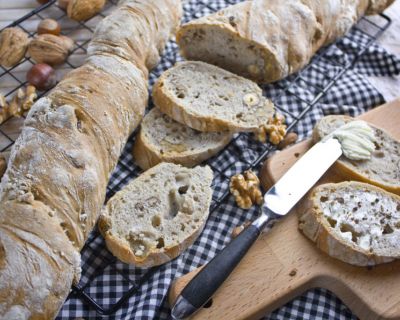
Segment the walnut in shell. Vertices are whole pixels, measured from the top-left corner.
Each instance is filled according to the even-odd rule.
[[[71,39],[63,36],[57,36],[50,34],[41,34],[32,40],[28,48],[28,53],[36,63],[46,63],[50,65],[57,65],[63,63],[66,59],[71,49]]]
[[[67,13],[68,17],[76,21],[81,21],[89,19],[101,11],[105,4],[105,0],[70,0],[67,9]]]
[[[18,63],[24,57],[29,41],[28,35],[21,29],[14,27],[3,29],[3,31],[0,34],[0,64],[4,67],[12,67]]]

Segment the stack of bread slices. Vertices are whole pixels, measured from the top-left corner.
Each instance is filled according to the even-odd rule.
[[[202,167],[198,165],[224,148],[230,141],[235,132],[256,131],[274,115],[273,104],[262,95],[262,90],[253,82],[207,63],[188,61],[180,63],[163,73],[154,86],[153,91],[153,99],[155,106],[144,118],[133,148],[134,160],[145,172],[109,200],[99,220],[99,229],[104,236],[109,250],[122,261],[144,267],[149,267],[165,263],[176,257],[195,240],[202,230],[208,216],[212,192],[211,186],[212,172],[209,167]]]
[[[345,182],[322,184],[316,187],[305,201],[305,205],[301,211],[299,228],[309,238],[316,243],[319,248],[331,256],[351,264],[361,266],[369,266],[392,261],[400,257],[400,143],[383,130],[370,125],[374,132],[375,140],[375,150],[369,160],[350,160],[343,156],[337,161],[333,168],[336,175]],[[354,119],[347,116],[327,116],[321,120],[314,129],[313,140],[317,142],[338,128]]]

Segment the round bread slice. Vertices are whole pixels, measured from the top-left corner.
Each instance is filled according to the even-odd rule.
[[[230,142],[232,135],[230,132],[201,132],[190,128],[175,121],[171,118],[163,113],[157,108],[153,108],[144,118],[142,122],[140,131],[136,138],[133,150],[133,155],[136,163],[144,170],[154,166],[161,162],[170,162],[183,165],[187,167],[192,167],[197,165],[216,154]]]
[[[400,142],[396,140],[383,130],[374,126],[369,124],[373,129],[376,140],[375,145],[376,150],[372,154],[370,160],[351,160],[343,156],[335,163],[334,169],[342,176],[349,180],[356,180],[366,182],[377,186],[383,188],[388,191],[400,195]],[[356,119],[348,116],[338,115],[332,115],[322,118],[316,125],[313,132],[313,142],[317,142],[338,128],[347,123]]]
[[[263,97],[261,89],[253,82],[218,67],[200,61],[189,61],[179,63],[163,73],[156,83],[153,88],[153,101],[158,108],[176,121],[199,131],[232,131],[236,132],[247,131],[257,131],[261,125],[265,125],[274,113],[274,107],[271,101]]]
[[[111,253],[125,263],[129,263],[142,267],[151,267],[165,263],[175,258],[184,250],[193,243],[203,229],[208,216],[212,193],[211,184],[213,177],[210,167],[196,167],[191,169],[170,163],[161,163],[142,174],[114,195],[107,203],[99,220],[98,227],[106,242],[107,246]]]
[[[313,189],[306,201],[300,217],[299,229],[323,251],[332,257],[357,266],[370,266],[391,261],[400,257],[400,197],[375,186],[365,183],[352,181],[348,182],[323,184]]]

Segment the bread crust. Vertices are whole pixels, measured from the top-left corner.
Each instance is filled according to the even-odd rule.
[[[327,1],[311,0],[302,1],[292,0],[279,1],[267,0],[253,0],[240,3],[223,9],[218,12],[189,22],[181,26],[177,34],[177,41],[182,55],[189,60],[200,60],[214,64],[241,75],[262,83],[267,83],[279,80],[299,70],[308,63],[317,50],[343,36],[362,15],[380,13],[394,0],[367,0],[349,1],[331,0]],[[294,17],[288,20],[288,16]]]
[[[201,163],[216,154],[228,144],[232,138],[232,134],[228,133],[221,135],[221,139],[216,146],[207,148],[206,150],[200,151],[194,148],[194,150],[176,151],[165,150],[162,154],[158,151],[157,146],[147,139],[143,131],[143,126],[147,124],[143,120],[140,131],[136,137],[135,143],[132,151],[133,153],[134,160],[144,171],[162,162],[168,162],[182,165],[188,167],[193,167]],[[146,130],[152,130],[150,127]]]
[[[158,61],[168,38],[177,28],[182,10],[180,0],[122,0],[113,12],[98,25],[88,48],[88,57],[84,65],[71,72],[44,98],[39,99],[31,108],[20,136],[12,148],[8,168],[2,180],[0,198],[0,319],[51,319],[55,318],[70,290],[71,284],[79,280],[80,250],[97,220],[101,207],[104,202],[107,182],[130,133],[134,130],[142,118],[148,100],[147,85],[148,67],[153,67]]]
[[[309,239],[315,243],[317,247],[332,257],[353,265],[360,266],[371,266],[392,261],[400,257],[392,256],[379,255],[368,250],[365,250],[359,246],[345,241],[332,232],[332,228],[323,216],[322,211],[319,205],[318,195],[318,191],[322,188],[330,189],[334,190],[339,189],[343,186],[350,186],[357,189],[361,189],[365,188],[376,191],[384,196],[394,198],[400,203],[400,197],[375,186],[358,182],[343,182],[339,183],[330,183],[321,185],[313,189],[308,197],[304,200],[302,205],[299,209],[299,228]]]

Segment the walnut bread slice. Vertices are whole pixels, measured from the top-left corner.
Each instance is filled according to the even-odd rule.
[[[213,174],[209,167],[196,167],[191,169],[170,163],[161,163],[142,174],[113,196],[107,203],[100,218],[98,226],[100,231],[105,238],[108,249],[121,261],[143,267],[151,267],[165,263],[175,258],[184,250],[193,243],[203,229],[208,216],[212,192],[211,185]]]
[[[350,264],[360,266],[370,266],[391,261],[400,258],[400,197],[375,186],[365,183],[352,181],[348,182],[323,184],[313,189],[306,201],[300,217],[299,229],[323,251],[332,257],[336,258]]]
[[[272,102],[262,96],[262,90],[253,82],[217,67],[201,62],[188,61],[179,63],[162,74],[153,88],[153,101],[158,108],[176,121],[197,130],[206,132],[213,131],[257,131],[261,125],[265,125],[275,112]]]
[[[377,186],[383,188],[388,191],[400,195],[400,142],[396,140],[383,130],[369,124],[374,131],[375,139],[375,150],[372,154],[370,160],[350,160],[343,156],[335,163],[334,169],[342,176],[349,180],[356,180],[366,182]],[[352,117],[340,115],[331,115],[321,119],[314,129],[313,134],[313,141],[317,142],[338,128],[347,123],[354,120]]]
[[[197,165],[214,155],[226,146],[232,138],[232,134],[228,132],[201,132],[190,128],[175,121],[171,118],[163,113],[157,108],[153,108],[144,118],[141,124],[141,128],[134,145],[133,152],[135,161],[142,169],[146,170],[161,162],[170,162],[183,165],[187,167],[192,167]]]

